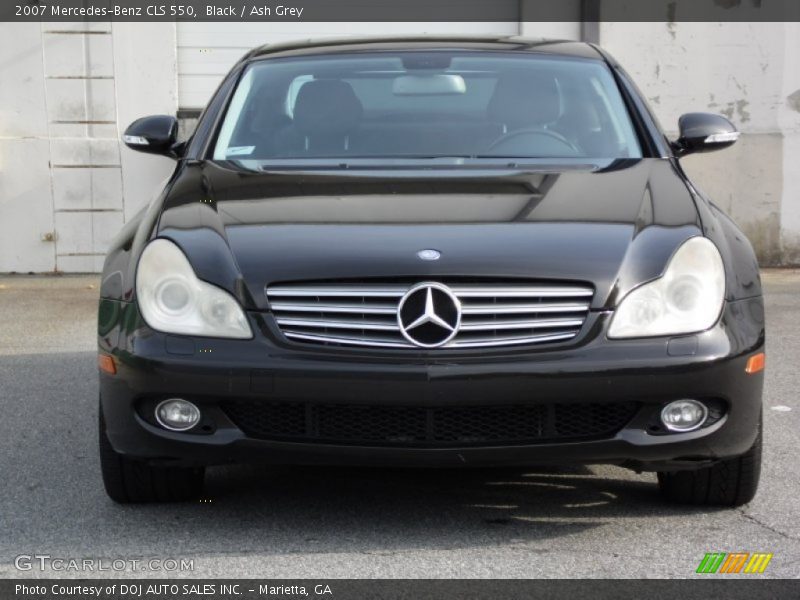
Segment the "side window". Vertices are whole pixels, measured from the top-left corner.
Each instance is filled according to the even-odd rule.
[[[622,118],[627,114],[627,110],[619,96],[610,97],[605,82],[596,77],[590,79],[593,96],[601,123],[601,127],[605,132],[609,139],[613,139],[616,145],[615,152],[620,152],[626,148],[638,148],[638,143],[632,130],[623,123]]]
[[[293,118],[294,107],[301,87],[306,83],[314,79],[314,75],[302,75],[293,79],[289,86],[286,99],[285,111],[288,116]]]
[[[248,153],[247,146],[243,149],[232,146],[231,143],[239,122],[239,116],[250,94],[253,82],[253,71],[249,70],[244,76],[240,82],[235,92],[228,108],[228,114],[236,115],[235,119],[226,118],[219,133],[218,138],[213,157],[216,160],[226,160],[233,154],[248,154],[253,151],[251,147]]]
[[[605,129],[614,130],[607,133],[613,133],[615,141],[620,145],[622,142],[619,124],[610,105],[602,85],[596,78],[591,78],[591,85],[596,104],[599,104],[597,112],[601,117],[601,123]]]

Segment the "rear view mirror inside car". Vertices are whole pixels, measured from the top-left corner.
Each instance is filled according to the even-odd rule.
[[[429,74],[424,75],[408,75],[395,78],[392,91],[394,95],[399,96],[453,95],[465,94],[466,90],[466,84],[462,76],[453,74]]]

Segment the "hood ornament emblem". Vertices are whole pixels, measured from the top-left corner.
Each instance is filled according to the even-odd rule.
[[[424,348],[435,348],[445,345],[455,337],[460,327],[462,314],[460,301],[446,285],[430,282],[415,285],[402,297],[398,306],[397,319],[400,330],[404,338],[416,346]]]
[[[441,256],[440,252],[434,249],[424,249],[417,252],[417,257],[422,260],[427,261],[434,261],[438,260]]]

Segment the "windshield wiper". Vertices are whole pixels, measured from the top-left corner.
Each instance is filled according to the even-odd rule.
[[[284,158],[261,161],[257,168],[261,171],[335,170],[393,170],[413,168],[428,169],[513,169],[530,165],[535,161],[546,161],[561,164],[561,161],[567,161],[567,165],[573,166],[574,157],[512,156],[482,155],[409,155],[368,156],[364,155],[330,158],[311,159],[307,158]],[[581,166],[585,168],[586,164],[592,162],[582,158]]]

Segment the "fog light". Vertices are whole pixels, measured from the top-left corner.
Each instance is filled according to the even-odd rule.
[[[201,415],[199,410],[195,405],[188,401],[180,399],[170,399],[160,402],[155,410],[155,415],[156,419],[160,425],[167,429],[175,431],[185,431],[197,425],[200,420]]]
[[[671,402],[662,409],[661,416],[661,420],[666,428],[671,431],[680,432],[685,432],[692,431],[698,428],[705,422],[708,415],[708,411],[705,405],[699,401],[688,399]]]

